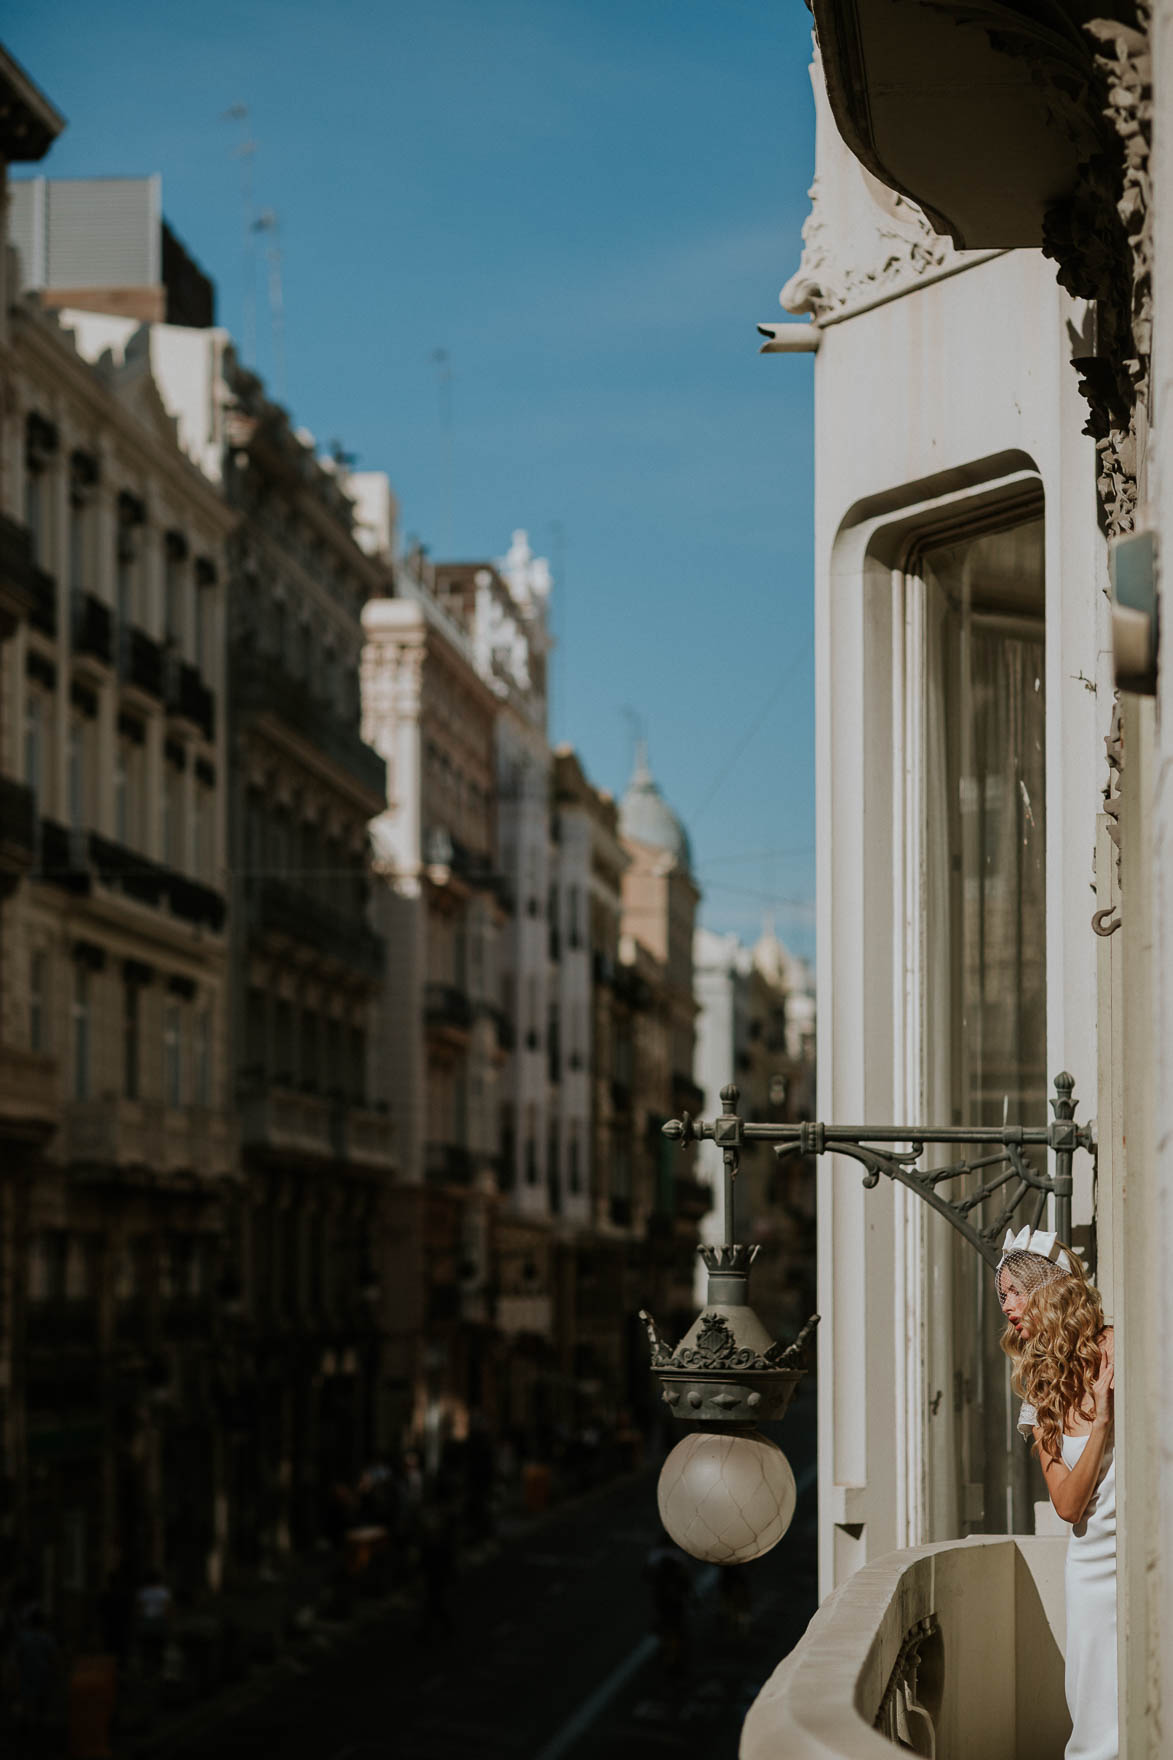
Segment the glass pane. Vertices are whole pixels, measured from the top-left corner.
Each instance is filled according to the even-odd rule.
[[[926,889],[924,979],[925,1104],[930,1119],[953,1125],[1043,1124],[1047,1121],[1046,970],[1046,726],[1043,520],[1039,517],[926,550],[920,560],[925,589],[924,881]],[[1009,1366],[999,1350],[1000,1319],[985,1266],[959,1236],[930,1226],[934,1276],[948,1271],[951,1303],[932,1297],[931,1374],[935,1385],[953,1383],[955,1416],[933,1427],[933,1522],[954,1532],[1031,1531],[1033,1498],[1043,1495],[1012,1426],[1017,1407],[1009,1387]],[[986,1205],[990,1220],[999,1205],[997,1193]]]
[[[936,879],[938,895],[948,894],[950,973],[950,1113],[957,1124],[1045,1123],[1047,1117],[1045,875],[1046,793],[1042,519],[1001,531],[988,533],[925,554],[930,636],[939,646],[935,681],[944,742],[932,741],[937,756],[928,771],[939,797],[929,802],[931,849],[949,868]]]

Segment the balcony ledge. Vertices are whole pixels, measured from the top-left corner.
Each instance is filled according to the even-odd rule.
[[[763,1687],[744,1721],[739,1760],[883,1760],[893,1754],[893,1740],[880,1731],[909,1638],[927,1621],[914,1705],[912,1751],[928,1753],[926,1717],[931,1719],[937,1754],[1059,1754],[1070,1729],[1063,1682],[1065,1630],[1063,1576],[1066,1541],[1063,1537],[986,1536],[892,1553],[859,1570],[824,1601],[804,1636]]]

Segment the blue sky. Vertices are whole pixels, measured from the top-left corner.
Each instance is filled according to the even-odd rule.
[[[58,176],[162,174],[167,219],[218,285],[220,320],[243,340],[247,302],[239,125],[223,117],[233,104],[249,107],[255,207],[278,216],[285,318],[285,399],[295,420],[393,478],[405,532],[419,535],[436,556],[500,556],[518,525],[556,566],[552,736],[576,744],[595,782],[620,792],[632,767],[632,709],[647,729],[654,773],[690,831],[707,925],[753,939],[768,908],[797,952],[814,951],[811,357],[759,357],[754,322],[778,316],[777,291],[796,265],[814,161],[808,15],[800,0],[406,0],[167,5],[67,0],[10,16],[5,42],[70,123],[40,170]],[[275,367],[262,262],[256,263],[258,366],[272,379]],[[450,356],[450,427],[435,352]]]

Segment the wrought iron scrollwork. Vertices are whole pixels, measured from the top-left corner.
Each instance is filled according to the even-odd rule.
[[[708,1138],[722,1147],[730,1197],[741,1148],[756,1141],[770,1142],[779,1158],[830,1153],[851,1158],[864,1167],[864,1187],[874,1189],[882,1175],[912,1190],[950,1223],[991,1266],[996,1265],[1005,1231],[1017,1217],[1036,1227],[1042,1222],[1048,1199],[1054,1198],[1056,1232],[1068,1241],[1071,1227],[1072,1161],[1076,1149],[1095,1154],[1092,1127],[1075,1123],[1074,1079],[1065,1072],[1055,1078],[1052,1123],[1038,1128],[1007,1124],[1001,1127],[837,1126],[820,1123],[776,1124],[743,1121],[737,1114],[738,1089],[731,1086],[721,1090],[726,1111],[711,1124],[685,1117],[664,1124],[664,1134],[682,1145]],[[955,1145],[968,1151],[962,1158],[937,1167],[922,1168],[918,1165],[928,1146]],[[950,1197],[950,1182],[976,1178],[978,1185]],[[1038,1167],[1026,1151],[1041,1150],[1044,1166]],[[989,1201],[1002,1194],[994,1214],[984,1215]],[[1055,1156],[1054,1172],[1046,1170],[1047,1151]]]

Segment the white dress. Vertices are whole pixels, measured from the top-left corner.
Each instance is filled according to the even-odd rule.
[[[1065,1752],[1065,1760],[1118,1760],[1116,1581],[1116,1518],[1114,1446],[1108,1445],[1094,1493],[1080,1522],[1072,1526],[1065,1566],[1067,1628],[1065,1674],[1065,1690],[1073,1727]],[[1062,1436],[1062,1461],[1070,1469],[1077,1464],[1088,1436]],[[1023,1405],[1018,1426],[1029,1436],[1036,1420],[1033,1408]]]

